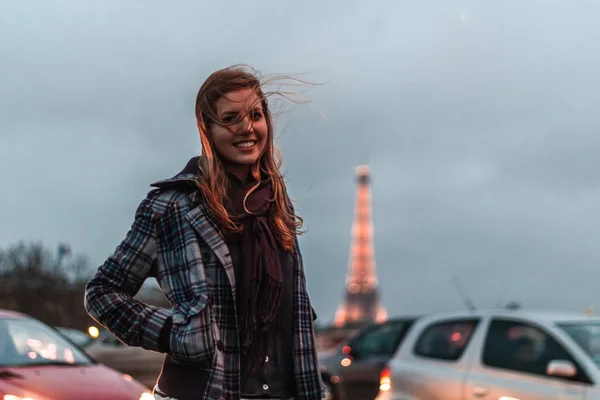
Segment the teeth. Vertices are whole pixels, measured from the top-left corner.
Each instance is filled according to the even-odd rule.
[[[235,146],[241,148],[245,148],[250,147],[254,145],[254,141],[243,141],[245,142],[236,143]]]

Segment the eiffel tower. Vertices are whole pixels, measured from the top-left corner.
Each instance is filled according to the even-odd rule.
[[[333,326],[340,327],[348,327],[376,322],[384,322],[387,318],[387,312],[379,300],[378,281],[375,266],[375,261],[373,241],[373,228],[371,212],[370,171],[367,165],[360,165],[356,168],[357,188],[355,202],[355,215],[352,230],[352,240],[349,261],[349,269],[346,281],[346,288],[344,300],[337,310]]]

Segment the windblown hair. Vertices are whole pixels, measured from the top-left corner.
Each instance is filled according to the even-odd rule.
[[[216,102],[227,93],[243,89],[250,89],[255,92],[261,103],[268,129],[267,143],[257,162],[251,166],[251,174],[257,183],[249,192],[250,193],[260,186],[261,176],[271,180],[274,198],[271,211],[271,228],[274,236],[280,246],[290,252],[294,252],[295,235],[301,234],[302,220],[294,211],[287,193],[284,180],[280,172],[281,162],[281,154],[274,144],[274,132],[272,115],[268,106],[267,96],[278,92],[264,94],[258,72],[244,66],[233,66],[213,72],[202,85],[196,98],[196,117],[201,138],[202,152],[199,162],[200,175],[197,184],[209,210],[225,235],[239,232],[242,228],[232,220],[226,211],[225,204],[227,197],[227,178],[225,168],[210,139],[208,132],[213,124],[227,125],[239,123],[243,116],[239,116],[235,121],[221,122],[217,112]],[[244,201],[244,207],[248,213],[245,202],[247,195]]]

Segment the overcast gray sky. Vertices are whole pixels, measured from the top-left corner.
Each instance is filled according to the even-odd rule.
[[[301,1],[211,2],[189,1],[33,1],[3,0],[0,4],[0,248],[24,240],[39,240],[52,247],[64,241],[99,265],[121,240],[151,182],[175,174],[200,148],[193,115],[195,93],[211,71],[234,63],[249,63],[265,73],[309,73],[308,79],[330,81],[305,94],[311,105],[290,105],[280,122],[280,143],[291,192],[309,231],[301,238],[312,300],[323,322],[332,319],[343,294],[348,261],[355,186],[354,167],[364,161],[371,165],[376,261],[384,304],[392,315],[462,309],[463,305],[450,280],[454,273],[480,308],[518,299],[527,307],[583,310],[590,305],[600,305],[600,214],[600,112],[599,1],[508,1]]]

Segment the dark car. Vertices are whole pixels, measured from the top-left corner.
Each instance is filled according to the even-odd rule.
[[[70,328],[59,327],[55,327],[56,330],[66,337],[71,341],[81,348],[84,349],[91,344],[94,339],[88,334],[79,330]]]
[[[103,330],[98,337],[85,348],[86,353],[96,360],[113,369],[129,375],[149,388],[151,388],[155,385],[162,368],[165,356],[164,353],[160,353],[152,351],[136,346],[128,346],[122,342],[107,330]]]
[[[386,380],[389,376],[388,362],[393,356],[407,333],[418,317],[402,317],[391,319],[383,323],[374,324],[367,327],[335,349],[318,355],[324,383],[328,386],[328,395],[331,399],[340,400],[371,400],[376,397],[381,389],[386,390]]]

